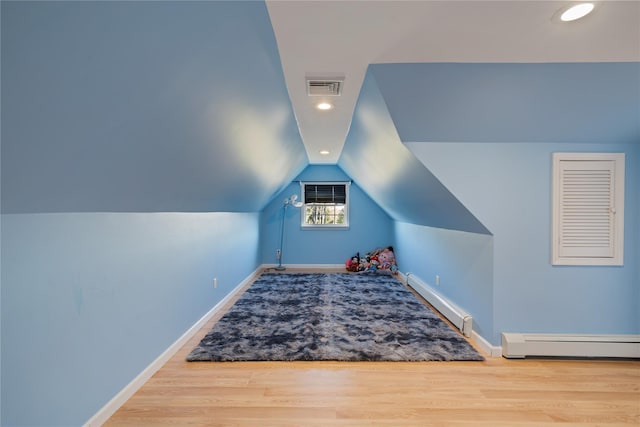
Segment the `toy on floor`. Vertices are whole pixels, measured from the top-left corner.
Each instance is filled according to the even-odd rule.
[[[396,259],[391,245],[385,248],[378,248],[365,254],[365,256],[361,257],[359,252],[345,262],[345,264],[347,271],[355,272],[374,271],[389,271],[394,274],[397,274],[398,270]]]

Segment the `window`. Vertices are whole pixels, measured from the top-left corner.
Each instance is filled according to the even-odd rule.
[[[624,191],[624,153],[553,153],[553,162],[552,265],[623,265]]]
[[[326,182],[301,182],[303,198],[302,221],[302,227],[314,227],[323,228],[327,227],[336,228],[347,228],[349,225],[348,207],[349,203],[349,192],[350,182],[344,182],[334,183]]]

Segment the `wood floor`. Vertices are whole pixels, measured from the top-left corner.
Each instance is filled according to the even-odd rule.
[[[556,424],[564,426],[605,426],[640,425],[640,361],[616,360],[510,360],[489,357],[483,362],[237,362],[228,363],[185,362],[185,357],[217,320],[216,316],[110,418],[105,426],[252,426],[269,427],[310,426],[542,426]]]

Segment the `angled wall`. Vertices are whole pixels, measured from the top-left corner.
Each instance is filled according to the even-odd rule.
[[[530,144],[482,143],[412,143],[407,146],[472,209],[484,220],[493,231],[494,269],[493,273],[494,313],[494,331],[490,340],[498,346],[500,332],[562,333],[571,334],[640,334],[640,291],[638,277],[640,246],[638,235],[640,213],[639,204],[640,144],[576,144],[534,143]],[[604,152],[624,152],[626,156],[625,203],[625,263],[623,267],[551,266],[551,153],[565,151]]]
[[[307,161],[285,86],[274,36],[264,2],[1,2],[2,11],[1,252],[2,425],[82,425],[170,345],[259,265],[260,211],[279,189],[303,169]],[[218,289],[212,287],[213,278],[218,278]]]
[[[460,63],[390,64],[375,64],[370,67],[402,142],[486,142],[601,143],[605,142],[637,143],[640,136],[640,80],[640,62],[612,63]]]
[[[462,231],[491,234],[486,227],[402,144],[377,83],[375,76],[369,71],[366,75],[356,107],[348,136],[338,164],[346,173],[354,178],[368,195],[396,221]]]
[[[436,274],[443,279],[438,291],[474,316],[474,330],[489,340],[493,332],[493,238],[487,227],[432,173],[430,169],[402,144],[371,66],[366,77],[355,110],[352,124],[339,165],[359,182],[362,187],[393,219],[394,246],[401,271],[412,273],[433,287]]]
[[[466,282],[463,296],[456,286],[448,291],[443,274],[441,289],[453,296],[453,301],[483,317],[490,307],[492,330],[484,330],[483,336],[494,345],[500,345],[500,332],[527,332],[581,334],[637,334],[640,330],[640,290],[638,286],[639,229],[640,120],[640,63],[510,64],[458,64],[378,64],[370,67],[397,131],[405,146],[432,173],[492,232],[492,266],[460,280]],[[550,260],[551,241],[551,153],[568,152],[621,152],[626,154],[625,208],[625,266],[619,267],[552,266]],[[458,239],[455,235],[443,240],[443,231],[425,230],[400,233],[398,248],[423,248],[427,254],[448,253],[450,257],[433,256],[421,266],[417,260],[411,267],[425,272],[425,280],[432,283],[434,275],[457,263],[458,274],[473,270],[473,257],[463,251],[450,251]],[[492,280],[481,287],[492,300],[479,309],[465,306],[483,278]],[[482,258],[483,248],[477,254]]]
[[[214,211],[259,212],[278,189],[306,166],[307,159],[286,89],[275,38],[264,2],[2,2],[2,212],[7,213],[44,212],[209,212]]]

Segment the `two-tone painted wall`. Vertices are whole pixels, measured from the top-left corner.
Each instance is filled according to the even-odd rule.
[[[277,48],[265,2],[1,2],[2,81],[1,179],[2,191],[1,250],[1,425],[82,425],[260,264],[260,211],[273,196],[306,166],[307,160],[285,86]]]
[[[488,64],[476,75],[459,64],[372,66],[363,86],[344,151],[337,166],[309,166],[290,103],[267,10],[263,2],[2,2],[1,244],[1,424],[6,425],[81,425],[259,265],[276,263],[283,199],[299,191],[298,180],[352,180],[350,230],[302,230],[295,209],[286,219],[284,264],[341,264],[355,252],[393,244],[402,272],[411,272],[432,285],[436,274],[441,277],[440,291],[474,316],[476,331],[495,346],[500,332],[640,333],[640,284],[640,158],[638,65],[582,66],[598,85],[590,93],[556,105],[548,90],[560,90],[561,76],[575,76],[567,66],[519,67],[530,77],[526,84]],[[549,262],[551,153],[555,151],[617,151],[626,153],[625,267],[552,267]],[[542,90],[532,105],[545,109],[542,122],[500,102],[530,97]],[[585,139],[569,130],[586,117]],[[498,90],[508,81],[518,83],[519,92]],[[453,77],[468,79],[463,86]],[[576,113],[587,106],[587,116]]]
[[[485,143],[437,144],[412,143],[407,145],[417,157],[449,186],[453,192],[481,217],[493,233],[492,245],[484,247],[477,254],[486,257],[492,256],[492,263],[485,262],[480,274],[457,279],[454,272],[463,272],[475,266],[462,252],[448,251],[444,260],[426,263],[424,278],[432,284],[435,273],[443,277],[440,288],[463,306],[469,306],[470,292],[492,275],[491,297],[483,306],[491,307],[494,331],[483,336],[495,345],[500,345],[500,332],[562,333],[569,334],[640,334],[640,282],[637,277],[640,261],[639,219],[640,177],[640,144],[595,144]],[[623,152],[626,157],[624,266],[551,266],[551,159],[552,153],[565,151],[604,152]],[[413,233],[404,233],[397,238],[413,250],[426,245],[431,252],[439,250],[439,245],[415,238]],[[442,246],[444,250],[455,237],[449,233]],[[457,283],[447,284],[447,276],[451,274]],[[443,232],[435,230],[424,230],[429,234]]]
[[[339,165],[361,183],[377,178],[386,165],[390,176],[407,177],[402,180],[389,179],[386,186],[363,187],[380,206],[387,207],[394,222],[395,248],[403,270],[412,273],[435,288],[435,275],[441,276],[437,290],[474,316],[474,329],[492,345],[499,345],[501,332],[529,332],[583,334],[638,334],[640,330],[639,231],[640,157],[640,64],[636,63],[588,64],[399,64],[371,65],[355,110],[352,126]],[[551,265],[551,153],[564,151],[583,152],[620,152],[626,154],[625,207],[625,264],[621,267],[560,267]],[[366,146],[385,156],[365,155],[363,163],[355,160]]]

